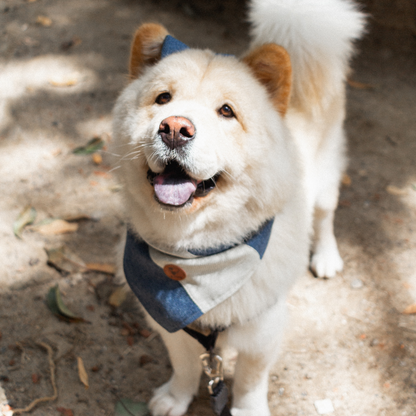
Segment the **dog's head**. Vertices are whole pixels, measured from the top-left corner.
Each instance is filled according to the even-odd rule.
[[[288,105],[291,82],[290,60],[285,50],[277,45],[264,45],[250,52],[241,60],[231,56],[219,55],[207,50],[183,49],[162,58],[162,47],[168,33],[164,27],[154,24],[145,24],[138,29],[133,40],[130,62],[130,83],[117,102],[114,115],[114,135],[118,152],[122,152],[120,163],[121,179],[124,183],[131,216],[140,215],[142,219],[132,220],[140,233],[152,226],[153,231],[161,221],[180,224],[181,231],[191,223],[193,232],[198,228],[231,226],[244,232],[257,227],[262,221],[275,215],[291,186],[293,150],[282,120]]]

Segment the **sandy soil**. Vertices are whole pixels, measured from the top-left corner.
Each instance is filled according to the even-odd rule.
[[[115,402],[122,397],[147,402],[153,389],[168,379],[171,370],[159,337],[145,332],[145,324],[130,298],[117,309],[108,305],[108,297],[116,287],[110,275],[94,272],[62,273],[47,265],[46,249],[63,245],[85,262],[114,263],[113,248],[123,230],[122,207],[105,150],[101,152],[104,161],[96,166],[90,156],[73,155],[72,150],[96,136],[110,142],[111,108],[125,82],[130,35],[140,22],[159,21],[181,40],[193,46],[212,48],[219,52],[241,54],[249,40],[241,1],[186,2],[162,0],[0,0],[0,345],[0,402],[8,400],[14,408],[27,406],[34,398],[52,395],[47,352],[36,344],[42,341],[53,347],[59,399],[36,406],[33,416],[66,414],[58,408],[71,409],[74,415],[113,415]],[[280,358],[270,376],[270,404],[273,415],[316,415],[315,400],[330,399],[338,416],[414,416],[416,407],[416,316],[401,313],[416,301],[416,40],[411,32],[377,26],[374,21],[355,61],[353,79],[372,88],[349,88],[347,127],[350,145],[349,179],[342,189],[335,226],[346,269],[333,280],[318,280],[308,273],[298,282],[289,301],[291,320]],[[12,224],[28,203],[37,210],[37,223],[47,218],[87,215],[76,232],[60,235],[44,235],[26,228],[20,240],[13,235]],[[58,320],[44,304],[50,288],[58,283],[66,305],[89,323],[68,323]],[[211,415],[207,393],[203,388],[187,414],[191,415]],[[76,358],[81,356],[89,377],[89,390],[79,381]]]

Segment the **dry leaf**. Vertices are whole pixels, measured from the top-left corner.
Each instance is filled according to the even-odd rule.
[[[48,257],[48,265],[55,267],[57,270],[69,273],[84,272],[86,269],[85,263],[74,254],[66,250],[64,246],[52,249],[45,249]]]
[[[55,235],[74,232],[78,230],[79,225],[75,223],[70,223],[64,220],[60,219],[55,219],[50,222],[33,227],[35,231],[45,235]]]
[[[67,409],[62,407],[57,407],[56,410],[62,414],[64,416],[74,416],[72,411],[71,409]]]
[[[390,194],[392,195],[399,196],[406,195],[407,193],[407,189],[402,189],[397,187],[393,185],[390,185],[386,187],[386,191]]]
[[[370,90],[375,89],[375,85],[363,83],[349,79],[347,81],[349,86],[356,89]]]
[[[49,80],[49,84],[55,87],[64,87],[73,86],[77,84],[78,80],[76,75],[70,75],[68,76],[53,78]]]
[[[139,329],[139,333],[142,337],[146,338],[149,338],[152,334],[153,333],[146,329],[141,329],[140,331]]]
[[[73,215],[69,215],[64,217],[63,219],[68,222],[77,222],[85,220],[90,220],[92,219],[91,216],[90,216],[86,214],[77,214]]]
[[[102,161],[102,156],[98,153],[93,153],[92,155],[92,159],[94,164],[98,165],[102,164],[103,160]]]
[[[85,320],[81,317],[76,316],[73,312],[69,310],[67,306],[64,303],[61,296],[58,284],[49,290],[46,301],[48,307],[57,317],[65,320],[69,322],[85,322]]]
[[[113,275],[115,274],[115,266],[111,264],[91,263],[87,263],[86,265],[87,269],[91,271],[95,271]]]
[[[416,304],[411,304],[413,305],[410,305],[401,313],[406,314],[416,314]]]
[[[89,387],[88,379],[88,375],[85,369],[85,367],[82,359],[80,358],[82,357],[77,357],[78,369],[78,373],[80,381],[84,384],[85,388],[88,389]]]
[[[93,171],[94,175],[105,178],[107,179],[111,177],[111,176],[108,172],[98,171]]]
[[[343,185],[348,187],[351,186],[352,181],[350,176],[348,174],[344,173],[342,177],[342,183]]]
[[[110,295],[108,302],[111,306],[115,307],[119,307],[125,300],[128,292],[128,288],[124,285],[119,287]]]
[[[21,234],[24,228],[28,225],[33,223],[35,219],[37,214],[36,210],[32,207],[28,205],[23,210],[19,215],[13,225],[13,230],[16,237],[21,238]]]
[[[45,27],[50,27],[52,25],[52,21],[49,17],[40,15],[40,16],[37,17],[36,22],[38,24]]]
[[[40,376],[38,374],[34,373],[33,373],[31,377],[32,377],[32,380],[33,384],[38,384],[40,380]]]
[[[83,155],[92,154],[103,148],[105,143],[104,142],[100,137],[95,137],[90,140],[83,146],[78,147],[73,150],[73,153]]]
[[[146,403],[140,402],[135,402],[129,399],[122,399],[116,403],[114,416],[144,416],[150,414]]]
[[[65,51],[70,49],[82,43],[82,41],[79,37],[75,36],[73,38],[69,40],[62,43],[61,45],[61,49]]]

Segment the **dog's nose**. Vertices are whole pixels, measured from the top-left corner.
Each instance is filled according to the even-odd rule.
[[[192,122],[188,119],[184,117],[176,116],[170,116],[162,121],[159,127],[159,133],[164,143],[172,150],[176,148],[184,145],[190,141],[195,138],[195,127]]]

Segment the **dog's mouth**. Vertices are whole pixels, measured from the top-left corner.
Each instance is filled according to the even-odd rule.
[[[219,173],[206,180],[197,180],[188,175],[181,165],[175,161],[171,161],[166,166],[163,172],[159,173],[155,173],[149,169],[147,175],[148,181],[154,186],[155,198],[160,204],[171,207],[177,208],[192,204],[194,197],[204,197],[210,193],[216,186],[217,179],[219,178]]]

